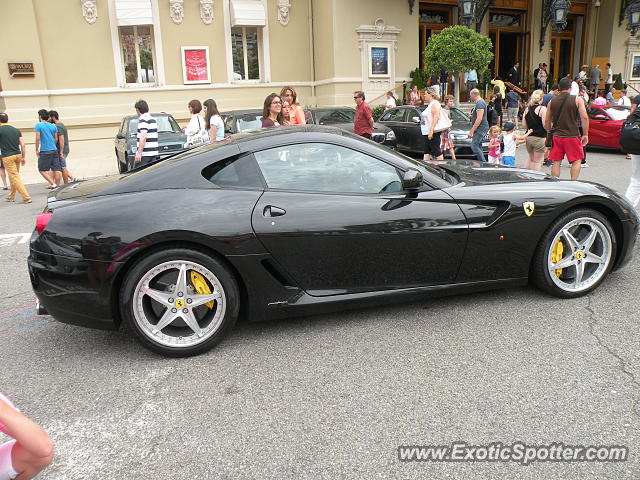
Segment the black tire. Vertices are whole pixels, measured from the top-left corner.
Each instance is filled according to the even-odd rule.
[[[617,247],[615,233],[610,222],[604,215],[597,211],[584,208],[570,211],[562,215],[553,222],[543,235],[532,261],[530,276],[532,283],[545,292],[560,298],[576,298],[587,294],[597,288],[609,274],[615,261]],[[563,245],[563,249],[567,249],[567,253],[562,255],[562,262],[573,262],[573,264],[563,269],[557,269],[551,274],[552,265],[561,263],[559,259],[552,264],[552,250],[559,240]],[[561,232],[567,227],[577,235],[575,239],[578,243],[574,253],[570,243]],[[588,229],[590,224],[597,233],[593,245],[583,249],[588,238]],[[580,277],[582,282],[577,281],[578,264],[582,264],[583,273]],[[586,237],[581,238],[581,230],[587,233]],[[594,259],[606,261],[593,263]],[[571,285],[568,280],[575,282]]]
[[[231,332],[237,320],[240,306],[240,297],[237,283],[232,273],[219,260],[204,252],[191,249],[172,248],[151,253],[137,261],[127,274],[120,291],[120,304],[121,314],[139,342],[148,349],[166,356],[177,357],[186,357],[201,354],[211,349]],[[193,329],[189,329],[185,316],[178,313],[175,319],[156,333],[152,331],[154,319],[159,324],[159,318],[164,313],[185,307],[183,311],[187,311],[185,302],[192,302],[185,297],[196,297],[197,293],[177,292],[175,287],[179,287],[180,282],[176,281],[174,286],[162,290],[166,283],[155,283],[152,291],[185,298],[180,306],[176,301],[165,306],[147,294],[142,292],[146,279],[161,282],[160,277],[174,275],[178,277],[178,270],[169,266],[185,261],[185,272],[190,272],[197,268],[213,289],[212,293],[221,288],[222,297],[214,303],[214,309],[209,308],[206,304],[190,309],[197,319],[196,311],[203,316],[198,322],[204,322],[200,326],[204,331],[207,318],[212,318],[206,327],[211,329],[201,341]],[[192,344],[177,345],[165,343],[174,341],[187,341],[191,339]],[[193,283],[187,279],[187,289],[193,292]],[[169,334],[163,330],[171,330]],[[210,277],[215,280],[209,282]],[[188,264],[194,268],[189,269]]]

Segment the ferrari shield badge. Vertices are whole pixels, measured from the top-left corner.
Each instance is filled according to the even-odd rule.
[[[524,211],[527,216],[531,216],[534,212],[535,208],[535,203],[531,201],[528,201],[523,203],[523,207]]]

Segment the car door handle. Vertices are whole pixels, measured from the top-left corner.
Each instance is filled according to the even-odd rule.
[[[266,205],[268,206],[265,206],[263,212],[263,216],[269,216],[271,217],[282,216],[286,214],[286,210],[283,209],[275,206],[270,205]]]

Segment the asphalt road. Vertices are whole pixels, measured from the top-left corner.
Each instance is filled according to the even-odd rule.
[[[634,261],[586,298],[562,301],[528,288],[506,290],[283,321],[239,325],[231,337],[206,355],[187,359],[164,359],[141,348],[126,331],[104,332],[63,325],[46,316],[35,316],[33,295],[26,270],[27,242],[21,237],[0,237],[1,295],[0,303],[0,388],[26,413],[44,426],[56,443],[56,460],[39,479],[376,479],[380,478],[407,479],[636,479],[640,477],[640,345],[638,284],[640,265],[638,246]],[[513,462],[487,463],[399,462],[398,445],[442,445],[461,440],[474,444],[525,442],[530,444],[627,445],[631,458],[625,463],[536,463],[527,467]],[[0,235],[30,233],[44,204],[45,189],[32,184],[33,205],[0,204]],[[591,168],[582,170],[583,179],[599,181],[623,192],[629,178],[630,164],[620,154],[590,153]]]

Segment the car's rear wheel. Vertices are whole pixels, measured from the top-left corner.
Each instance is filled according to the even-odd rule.
[[[226,336],[232,329],[238,317],[239,305],[239,291],[234,277],[222,263],[201,251],[188,249],[170,249],[155,252],[139,260],[128,273],[120,291],[121,312],[139,342],[149,349],[167,356],[182,357],[199,354],[209,350]]]
[[[604,280],[611,270],[615,259],[616,247],[615,235],[609,221],[599,212],[588,209],[572,210],[557,219],[546,231],[537,250],[532,266],[532,279],[539,288],[553,295],[563,298],[570,298],[582,296],[595,289]]]

